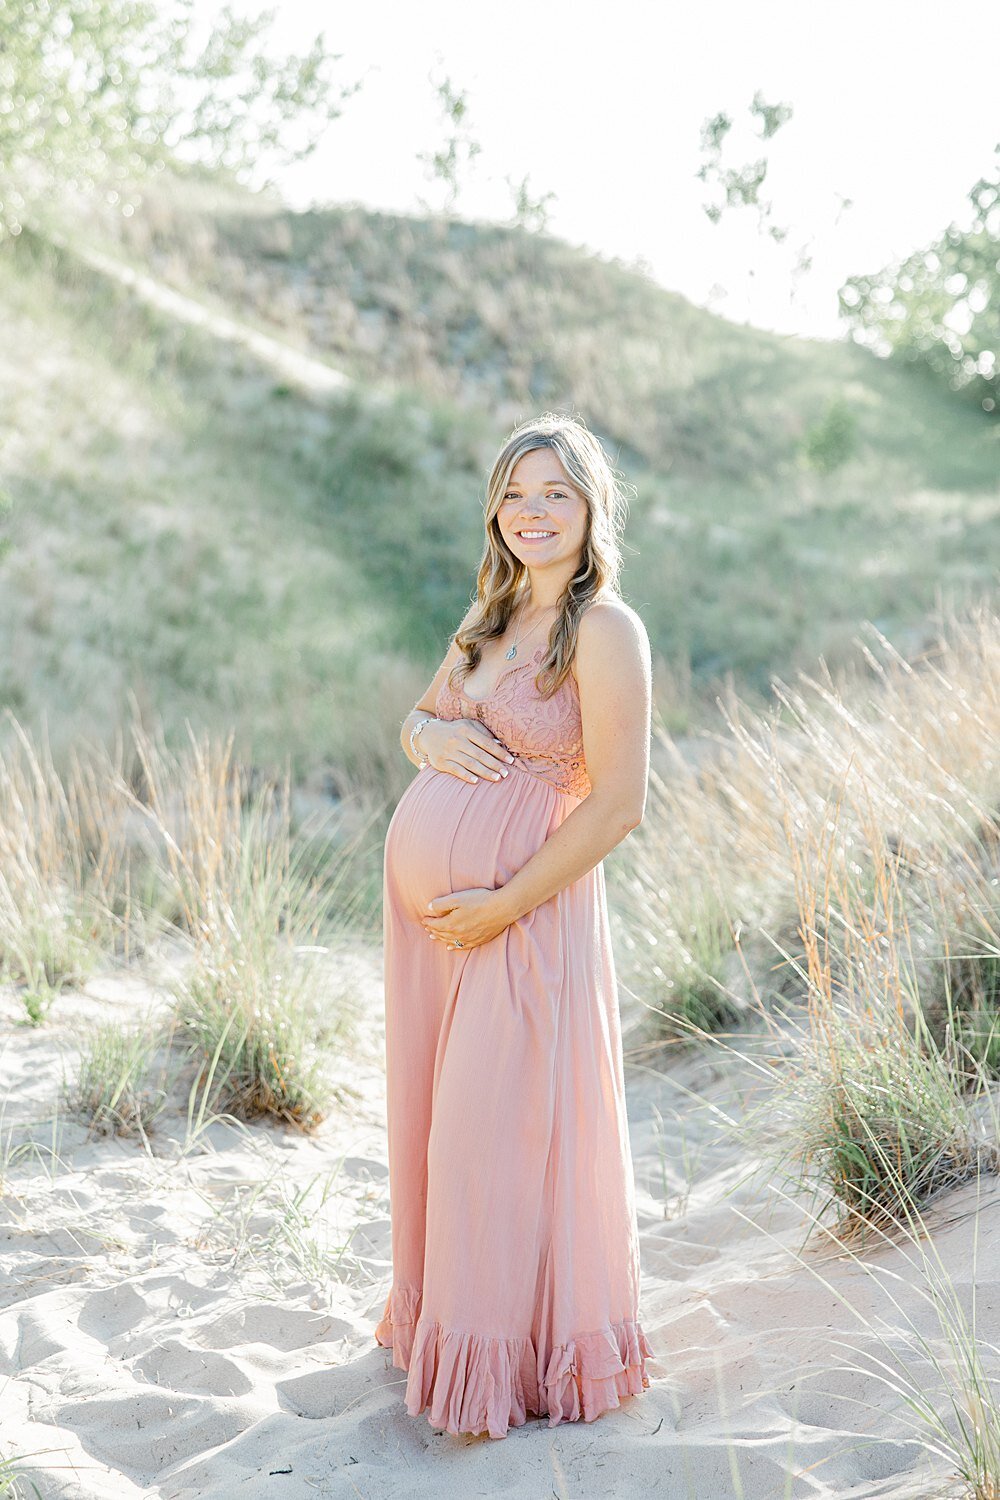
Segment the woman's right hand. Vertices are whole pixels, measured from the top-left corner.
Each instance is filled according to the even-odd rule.
[[[461,718],[450,720],[435,718],[425,723],[417,738],[417,744],[434,769],[448,773],[470,782],[485,779],[497,780],[506,775],[513,757],[502,743],[477,719]]]

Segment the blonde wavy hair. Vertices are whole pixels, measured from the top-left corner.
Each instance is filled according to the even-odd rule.
[[[448,682],[454,691],[471,673],[482,659],[482,643],[502,636],[522,601],[528,567],[512,553],[501,533],[497,516],[515,464],[529,451],[549,446],[557,454],[567,475],[587,501],[588,519],[579,566],[560,597],[560,611],[549,632],[549,649],[534,680],[541,696],[549,699],[565,680],[575,653],[580,619],[596,598],[619,597],[618,584],[622,562],[619,540],[624,527],[627,502],[624,487],[600,442],[581,419],[549,412],[515,426],[499,451],[488,478],[484,508],[486,541],[477,576],[475,601],[479,610],[453,638],[464,656],[449,672]]]

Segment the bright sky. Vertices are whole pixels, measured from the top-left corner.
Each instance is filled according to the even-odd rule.
[[[971,17],[930,0],[840,0],[831,7],[791,0],[718,0],[711,6],[667,0],[622,0],[590,7],[578,0],[507,0],[491,6],[448,0],[333,6],[327,22],[311,0],[281,0],[274,44],[301,50],[321,23],[345,81],[364,80],[311,159],[280,174],[279,185],[293,205],[354,201],[376,208],[409,212],[443,205],[442,184],[432,182],[417,154],[442,147],[447,133],[434,84],[446,76],[466,96],[469,132],[482,149],[465,174],[453,211],[466,219],[502,220],[512,213],[513,197],[504,179],[528,179],[532,197],[552,192],[548,232],[608,256],[642,262],[659,283],[738,322],[821,337],[839,336],[836,290],[848,275],[875,270],[935,238],[953,220],[966,221],[968,188],[991,168],[999,131],[996,59],[1000,56],[1000,7],[980,6]],[[738,166],[759,154],[748,106],[759,89],[768,103],[788,102],[794,115],[769,143],[770,166],[762,197],[774,202],[773,223],[790,228],[783,247],[759,232],[752,209],[732,209],[714,226],[701,209],[708,190],[697,180],[702,122],[722,110],[735,120],[723,164]],[[803,248],[814,258],[807,275],[791,274]]]

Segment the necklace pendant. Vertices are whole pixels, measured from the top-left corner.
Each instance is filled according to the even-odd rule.
[[[505,655],[505,659],[511,660],[516,654],[516,644],[511,647],[511,648]]]

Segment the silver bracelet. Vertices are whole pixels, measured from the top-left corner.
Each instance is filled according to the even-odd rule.
[[[415,738],[425,724],[435,718],[435,715],[427,715],[419,720],[410,733],[410,744],[413,754],[417,757],[419,769],[424,770],[429,764],[428,756],[415,745]]]

